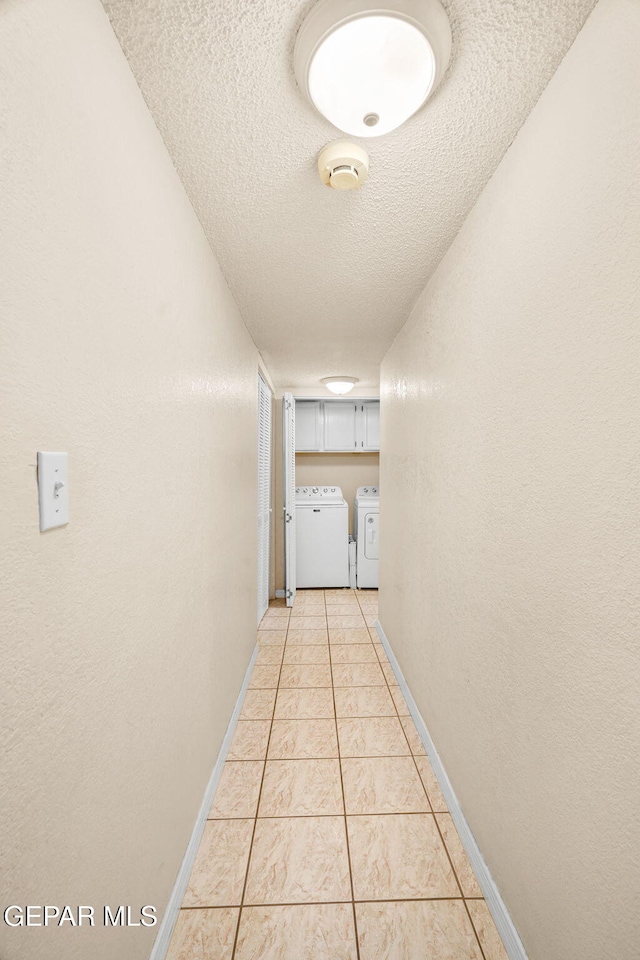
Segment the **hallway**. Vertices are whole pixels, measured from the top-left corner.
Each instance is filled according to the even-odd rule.
[[[377,618],[377,591],[300,590],[290,611],[281,600],[273,601],[258,630],[258,653],[237,728],[212,807],[167,960],[417,960],[507,960],[503,948],[374,625]]]

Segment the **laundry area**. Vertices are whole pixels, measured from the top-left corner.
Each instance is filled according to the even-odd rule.
[[[285,393],[282,403],[294,412],[286,421],[287,427],[283,432],[283,462],[291,461],[291,446],[295,452],[294,473],[285,489],[285,555],[287,539],[295,540],[295,571],[292,562],[285,570],[285,596],[292,605],[296,589],[318,589],[348,587],[378,589],[379,532],[378,523],[379,503],[380,400],[372,396],[335,399],[301,398]]]

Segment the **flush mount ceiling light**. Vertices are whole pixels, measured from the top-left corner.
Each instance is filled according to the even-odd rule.
[[[358,379],[356,378],[344,376],[335,376],[322,379],[321,382],[329,390],[335,394],[342,395],[349,393],[358,381]]]
[[[320,0],[305,19],[296,38],[294,54],[294,67],[298,85],[319,111],[338,128],[352,135],[363,137],[379,136],[397,128],[419,109],[435,89],[447,68],[451,49],[451,32],[445,11],[438,0],[377,0],[344,0]]]

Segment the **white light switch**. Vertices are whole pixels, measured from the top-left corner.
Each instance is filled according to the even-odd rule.
[[[40,527],[41,532],[49,529],[67,524],[69,520],[68,509],[67,453],[53,452],[38,452],[37,456]]]

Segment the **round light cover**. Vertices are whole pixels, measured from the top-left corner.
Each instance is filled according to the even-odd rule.
[[[298,84],[318,110],[339,129],[360,137],[372,137],[387,133],[401,125],[421,107],[435,88],[447,68],[451,47],[451,34],[447,18],[439,0],[391,0],[378,7],[375,0],[320,0],[303,23],[296,40],[294,63]]]
[[[358,381],[357,378],[342,376],[323,378],[320,382],[328,388],[332,393],[340,395],[344,395],[350,392]]]

